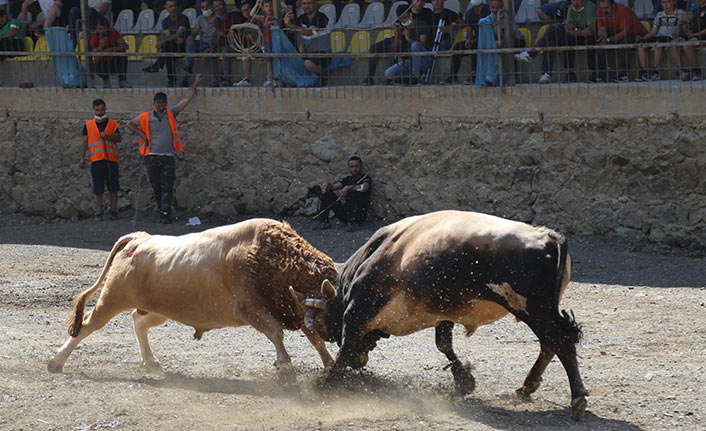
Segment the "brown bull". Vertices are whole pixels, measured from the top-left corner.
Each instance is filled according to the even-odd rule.
[[[458,389],[467,394],[475,388],[475,381],[469,370],[461,364],[452,347],[452,329],[455,323],[464,325],[470,336],[478,326],[491,323],[510,313],[527,324],[539,339],[541,352],[517,394],[526,398],[539,387],[544,370],[556,354],[568,374],[572,399],[572,415],[577,421],[585,412],[587,392],[580,377],[575,346],[581,336],[580,325],[566,312],[559,313],[558,304],[570,278],[571,260],[564,236],[552,230],[478,213],[454,211],[442,211],[405,219],[380,229],[343,265],[335,288],[327,279],[322,285],[322,295],[326,299],[310,298],[302,302],[307,308],[307,325],[321,334],[324,339],[338,342],[340,349],[330,375],[340,375],[347,367],[360,368],[367,362],[367,354],[381,337],[410,334],[425,328],[436,327],[436,347],[448,357]]]
[[[304,311],[290,294],[289,286],[316,296],[323,280],[338,277],[332,260],[300,237],[287,223],[266,219],[252,219],[240,223],[181,236],[163,236],[137,232],[123,236],[114,245],[99,278],[93,286],[76,296],[69,327],[69,338],[50,361],[47,368],[52,372],[61,372],[70,354],[83,339],[106,324],[115,315],[123,311],[133,309],[132,315],[144,366],[154,369],[161,368],[150,350],[147,334],[149,329],[170,319],[195,328],[194,338],[200,339],[203,332],[216,328],[250,325],[267,336],[276,348],[276,367],[293,377],[290,358],[283,344],[283,328],[293,330],[301,329],[318,352],[325,366],[333,362],[321,338],[303,325]],[[104,279],[105,284],[93,310],[84,318],[83,313],[87,299],[100,288]]]

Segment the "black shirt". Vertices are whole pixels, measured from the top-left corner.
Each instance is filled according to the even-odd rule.
[[[370,175],[366,175],[364,179],[359,183],[360,177],[354,177],[350,175],[343,178],[339,181],[343,186],[362,185],[365,183],[369,184],[368,190],[361,193],[368,194],[372,191],[372,179]],[[353,191],[360,192],[354,189]]]
[[[325,29],[328,25],[328,17],[324,14],[317,10],[312,20],[311,21],[306,13],[301,15],[296,18],[295,23],[300,26],[305,28],[316,27],[320,29]]]
[[[455,12],[451,10],[445,8],[439,13],[433,13],[433,31],[435,35],[438,28],[440,19],[444,19],[444,26],[451,25],[457,23],[459,19],[459,15]],[[451,38],[452,33],[444,33],[441,40],[447,40]]]
[[[421,42],[421,36],[426,34],[427,40],[424,48],[428,50],[431,48],[433,40],[433,30],[434,15],[432,11],[426,8],[422,8],[420,12],[416,14],[412,12],[412,17],[413,21],[409,28],[409,32],[410,38],[414,41]]]
[[[162,22],[162,26],[163,30],[168,30],[170,35],[174,35],[178,30],[178,28],[183,26],[186,29],[182,37],[185,39],[191,35],[191,30],[189,18],[184,15],[180,14],[176,21],[172,21],[168,15]]]

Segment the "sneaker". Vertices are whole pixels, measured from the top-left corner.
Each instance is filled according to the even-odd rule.
[[[121,79],[123,80],[119,80],[119,88],[132,88],[131,86],[126,79]]]
[[[540,84],[546,84],[551,82],[551,75],[548,73],[543,73],[538,82]]]
[[[618,83],[629,82],[629,79],[627,75],[619,75],[617,79],[613,79],[612,82]]]
[[[273,82],[269,78],[264,82],[263,87],[271,87],[273,86]]]
[[[523,52],[514,55],[515,59],[519,61],[528,63],[532,61],[532,57],[530,55],[528,51],[521,51]]]
[[[603,83],[605,82],[604,78],[594,73],[592,73],[588,81],[588,82],[593,83],[600,84],[598,83]]]
[[[476,81],[475,77],[469,77],[468,79],[464,80],[463,84],[464,83],[466,85],[475,85]]]
[[[153,64],[142,69],[144,73],[155,73],[159,72],[159,66],[158,62],[153,63]]]
[[[655,71],[650,74],[648,79],[651,81],[659,81],[661,78],[661,76],[659,72]]]
[[[346,232],[353,232],[357,230],[357,224],[352,222],[347,223]]]
[[[250,87],[252,84],[250,80],[246,77],[244,78],[238,82],[233,84],[234,87]]]
[[[331,226],[330,222],[327,219],[326,221],[322,221],[313,227],[314,230],[322,230],[329,229]]]
[[[690,71],[686,69],[682,69],[680,73],[680,80],[683,81],[690,81],[691,79],[691,73]]]
[[[386,79],[385,81],[385,85],[387,86],[394,85],[394,80],[392,79]]]
[[[118,215],[117,211],[112,211],[111,210],[110,215],[111,220],[118,220]]]
[[[645,71],[640,71],[638,75],[635,80],[635,81],[640,82],[646,82],[650,80],[649,74]]]
[[[99,222],[103,221],[104,220],[103,215],[104,214],[100,213],[94,216],[94,221]]]
[[[446,85],[452,85],[457,83],[457,79],[453,75],[449,75],[445,80],[441,81],[441,83],[439,84]]]
[[[409,86],[414,86],[419,84],[419,78],[415,76],[411,76],[413,77],[407,77],[403,78],[403,84]]]
[[[169,214],[167,211],[160,211],[160,216],[159,223],[164,224],[169,224],[171,221]]]
[[[363,85],[366,86],[370,86],[375,85],[374,82],[374,78],[370,77],[366,77],[363,82]]]
[[[691,80],[694,81],[698,81],[702,79],[701,71],[699,70],[692,70],[691,76]]]

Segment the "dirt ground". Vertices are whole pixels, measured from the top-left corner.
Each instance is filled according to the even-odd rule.
[[[542,386],[528,402],[513,397],[539,352],[538,342],[526,326],[507,317],[467,338],[460,326],[454,331],[456,353],[471,362],[477,382],[476,392],[464,398],[456,396],[446,358],[435,349],[433,329],[380,341],[364,370],[354,375],[355,389],[332,393],[317,385],[324,367],[302,333],[287,332],[285,341],[299,379],[295,386],[280,386],[273,369],[274,347],[263,335],[248,327],[208,331],[200,342],[192,338],[192,329],[171,321],[151,331],[152,346],[165,371],[163,375],[149,374],[140,367],[140,356],[129,313],[118,315],[106,327],[87,338],[67,361],[63,374],[49,374],[45,368],[50,357],[68,336],[60,324],[69,313],[71,297],[94,282],[114,241],[124,233],[139,230],[164,234],[180,234],[216,226],[216,222],[195,227],[185,226],[185,217],[171,225],[158,225],[151,216],[142,216],[134,228],[131,215],[120,220],[97,223],[90,220],[63,222],[0,215],[0,332],[4,334],[0,356],[0,430],[301,430],[322,429],[345,430],[705,430],[706,424],[706,258],[683,250],[597,238],[568,237],[574,260],[573,278],[561,306],[573,310],[585,333],[579,348],[581,373],[590,395],[586,414],[578,424],[570,420],[568,379],[556,358],[547,368]],[[329,231],[315,232],[305,218],[289,218],[290,223],[303,237],[341,263],[380,225],[370,223],[357,232],[347,234],[339,224]],[[338,346],[328,345],[334,355]]]

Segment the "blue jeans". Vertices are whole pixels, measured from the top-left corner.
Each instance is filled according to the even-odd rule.
[[[195,40],[195,39],[187,44],[186,49],[186,53],[201,53],[212,47],[208,42],[201,40]],[[185,67],[192,68],[194,64],[194,57],[187,57],[185,63]]]
[[[413,56],[411,59],[407,58],[402,62],[389,67],[385,72],[386,79],[396,79],[405,76],[421,76],[422,72],[427,70],[431,66],[432,60],[432,56]],[[411,52],[424,52],[426,51],[422,44],[418,42],[413,42],[411,46]]]

